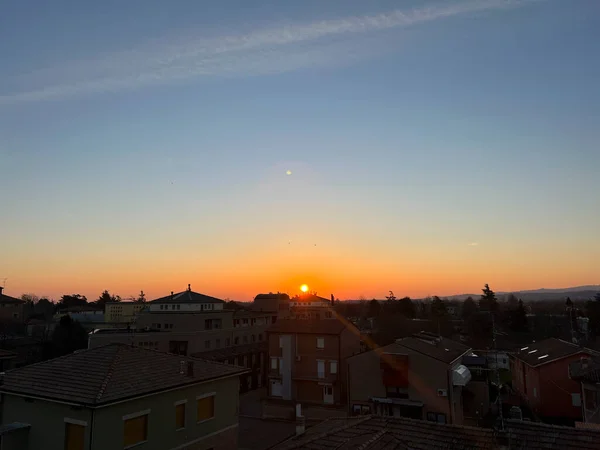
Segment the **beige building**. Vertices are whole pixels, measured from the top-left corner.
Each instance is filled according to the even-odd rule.
[[[94,348],[111,343],[121,343],[175,354],[205,357],[215,361],[240,365],[251,370],[240,378],[240,392],[263,386],[266,382],[266,329],[279,318],[277,311],[264,310],[264,311],[224,309],[225,301],[188,290],[146,303],[149,307],[143,310],[136,316],[135,323],[128,328],[114,329],[96,329],[89,335],[88,348]]]
[[[348,403],[351,414],[367,414],[372,413],[383,416],[404,417],[434,421],[440,423],[463,424],[463,391],[471,380],[471,372],[462,362],[463,356],[470,354],[470,348],[458,342],[425,333],[420,333],[415,336],[399,339],[395,343],[351,357],[347,362]]]
[[[125,302],[109,302],[105,304],[104,318],[105,322],[114,323],[133,324],[137,315],[147,306],[146,303],[138,302]]]
[[[66,356],[7,372],[0,387],[3,399],[2,408],[2,450],[93,450],[124,449],[155,450],[176,449],[180,450],[237,449],[239,399],[238,394],[238,379],[245,369],[238,367],[152,351],[130,346],[114,344],[89,350],[80,351]]]

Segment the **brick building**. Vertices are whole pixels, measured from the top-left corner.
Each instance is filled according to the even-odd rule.
[[[268,395],[269,399],[293,403],[316,405],[343,405],[346,401],[346,385],[345,360],[360,351],[360,338],[358,330],[351,324],[335,315],[328,319],[324,314],[321,319],[284,319],[278,321],[268,329],[269,378]]]
[[[570,423],[582,420],[581,395],[580,383],[570,378],[569,373],[569,364],[588,356],[597,355],[597,352],[560,339],[551,338],[536,343],[532,343],[521,348],[511,356],[512,385],[536,415],[546,421],[560,423]]]

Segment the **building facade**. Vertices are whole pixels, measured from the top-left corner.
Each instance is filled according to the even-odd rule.
[[[85,449],[96,450],[138,448],[143,450],[186,449],[213,449],[232,450],[237,448],[238,394],[238,378],[244,369],[210,362],[159,353],[123,345],[110,345],[104,347],[83,351],[6,373],[0,391],[3,395],[2,413],[3,427],[14,428],[15,442],[6,444],[3,435],[2,450],[81,450]]]
[[[360,351],[360,338],[357,328],[340,318],[334,317],[329,319],[283,319],[271,326],[268,331],[269,373],[268,398],[275,401],[323,406],[337,406],[344,405],[346,401],[346,373],[345,360]]]
[[[398,339],[395,343],[351,357],[347,363],[349,413],[353,415],[372,414],[395,417],[406,417],[460,425],[464,423],[463,395],[471,383],[471,373],[463,363],[463,357],[470,353],[470,348],[460,343],[425,333],[421,333],[412,337]]]
[[[25,313],[25,306],[26,302],[20,299],[15,298],[4,294],[3,291],[4,287],[0,286],[0,320],[4,320],[18,322],[22,323],[26,320]]]
[[[105,321],[109,323],[114,323],[133,324],[137,315],[146,307],[146,304],[141,302],[125,302],[108,302],[105,304],[104,317]]]

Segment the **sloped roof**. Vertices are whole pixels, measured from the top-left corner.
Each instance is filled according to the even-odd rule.
[[[274,293],[264,294],[262,293],[255,296],[254,300],[274,300],[272,299],[281,300],[289,300],[290,298],[288,294],[284,293]]]
[[[190,290],[177,293],[153,300],[147,303],[168,304],[175,303],[179,304],[190,303],[188,304],[207,303],[225,303],[225,301],[220,299],[195,292]]]
[[[552,338],[551,338],[525,345],[521,349],[514,353],[514,357],[522,361],[531,366],[539,366],[560,359],[574,355],[581,352],[592,354],[598,354],[597,352],[560,339]]]
[[[69,402],[93,407],[146,394],[156,393],[176,387],[190,385],[223,377],[239,375],[246,370],[234,366],[166,353],[120,344],[111,344],[104,346],[80,351],[61,357],[6,372],[0,392],[13,393]],[[193,362],[194,368],[192,377],[187,374],[187,361]],[[186,361],[181,374],[181,361]]]
[[[22,304],[26,303],[25,301],[20,299],[5,295],[6,294],[0,293],[0,303],[5,304]]]
[[[505,422],[504,431],[482,428],[444,424],[407,418],[397,418],[370,416],[348,418],[330,419],[306,430],[304,434],[290,439],[271,448],[278,450],[306,449],[317,450],[349,449],[354,450],[484,450],[488,449],[567,450],[600,449],[600,431],[580,429],[509,420]]]
[[[433,341],[433,343],[427,342],[423,339],[429,340],[429,337],[418,338],[413,336],[399,339],[393,344],[391,346],[405,347],[428,356],[437,360],[447,363],[454,361],[470,349],[471,348],[459,342],[442,337],[437,337],[438,341]]]
[[[374,416],[365,416],[356,418],[340,419],[331,419],[307,430],[305,434],[274,447],[277,450],[308,449],[314,450],[345,449],[427,450],[438,449],[452,450],[456,449],[465,450],[482,450],[495,448],[494,443],[493,431],[489,429],[438,424],[433,422],[404,418],[390,418]]]
[[[199,358],[210,361],[224,361],[231,357],[252,353],[256,353],[267,350],[267,342],[265,341],[251,343],[216,349],[192,354],[193,357]]]
[[[321,334],[338,335],[345,329],[353,330],[358,334],[359,332],[353,324],[340,318],[318,319],[292,319],[280,319],[268,328],[267,331],[271,333],[293,333],[316,334]]]

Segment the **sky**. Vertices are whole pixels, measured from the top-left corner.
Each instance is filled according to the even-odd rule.
[[[57,0],[53,2],[11,1],[0,3],[0,280],[9,296],[33,293],[58,299],[62,294],[81,293],[94,300],[104,289],[127,298],[143,290],[150,299],[192,286],[192,290],[226,299],[249,300],[261,291],[296,293],[302,283],[324,296],[382,298],[391,289],[398,298],[478,292],[485,282],[498,291],[599,284],[600,254],[600,3],[596,0],[343,0],[288,2],[269,0],[170,1],[152,0],[81,2]]]

